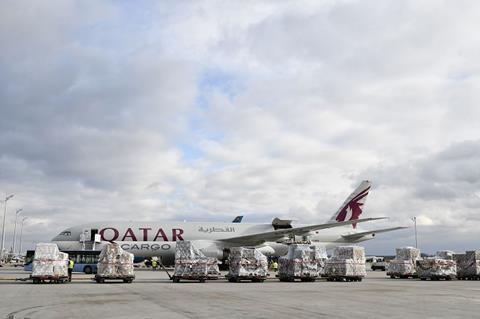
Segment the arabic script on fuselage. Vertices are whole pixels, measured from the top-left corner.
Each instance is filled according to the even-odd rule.
[[[198,230],[200,232],[208,233],[223,232],[235,232],[235,227],[228,226],[226,227],[208,227],[200,226]]]

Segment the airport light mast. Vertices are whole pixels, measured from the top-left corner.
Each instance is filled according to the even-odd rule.
[[[19,209],[18,209],[15,214],[15,221],[13,237],[13,245],[12,250],[13,254],[15,254],[16,242],[16,234],[17,222],[18,216],[23,210],[23,208]]]
[[[415,248],[418,248],[417,233],[417,217],[415,216],[412,218],[411,219],[414,223],[415,241]]]
[[[0,258],[3,262],[4,257],[4,253],[5,235],[5,225],[7,209],[7,201],[13,197],[14,197],[14,194],[12,194],[6,196],[3,202],[4,202],[4,212],[2,228],[2,236],[1,245]]]
[[[21,255],[22,251],[22,242],[23,228],[25,220],[29,219],[26,216],[22,218],[22,221],[20,233],[20,238],[19,251],[19,255]]]

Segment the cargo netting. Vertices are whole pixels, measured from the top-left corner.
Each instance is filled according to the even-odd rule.
[[[229,258],[229,277],[254,277],[263,278],[268,275],[268,264],[267,257],[260,252],[256,249],[252,248],[235,247],[231,248]]]
[[[396,248],[396,258],[390,261],[387,267],[387,275],[404,277],[405,276],[414,276],[417,274],[416,267],[416,261],[421,259],[421,254],[419,249],[412,247],[403,247],[399,248]]]
[[[320,246],[305,244],[291,244],[289,248],[287,255],[279,258],[279,277],[283,279],[292,278],[307,278],[305,277],[315,278],[324,273],[325,265],[327,258],[326,250],[324,246]]]
[[[220,274],[218,264],[218,260],[215,258],[207,257],[189,241],[179,241],[176,243],[174,276],[185,278],[208,277],[218,276]]]
[[[434,258],[425,259],[421,260],[417,260],[417,270],[418,276],[422,278],[443,277],[452,277],[456,276],[456,262],[453,260],[442,259],[436,257]]]
[[[32,277],[68,277],[68,254],[60,252],[57,245],[52,243],[40,243],[36,245],[32,267]]]
[[[455,252],[448,250],[441,250],[436,252],[436,256],[439,258],[449,260],[454,260]]]
[[[480,276],[480,250],[476,250],[472,251],[466,251],[465,254],[456,254],[455,259],[457,263],[457,275],[459,278],[470,277],[476,277]]]
[[[340,277],[366,277],[365,256],[365,251],[363,247],[355,246],[341,246],[334,248],[332,257],[326,261],[325,270],[325,275],[331,277],[339,276]]]
[[[134,259],[134,255],[130,253],[125,251],[121,248],[119,244],[115,243],[107,243],[103,248],[100,254],[98,263],[97,264],[97,275],[102,277],[119,278],[126,277],[130,277],[134,276],[134,268],[133,263]]]

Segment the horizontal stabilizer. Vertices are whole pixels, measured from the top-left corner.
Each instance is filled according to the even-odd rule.
[[[403,229],[409,228],[407,227],[394,227],[392,228],[380,229],[376,230],[361,232],[359,232],[351,234],[346,235],[342,235],[343,238],[349,240],[353,240],[358,239],[365,236],[379,233],[388,232]]]
[[[384,219],[388,219],[385,217],[380,217],[378,218],[366,218],[362,219],[339,222],[329,222],[331,223],[313,225],[298,227],[283,229],[279,229],[271,231],[254,234],[228,238],[222,239],[220,241],[234,244],[238,244],[250,246],[253,246],[261,244],[267,241],[276,241],[283,238],[290,236],[303,236],[307,235],[312,231],[337,227],[348,225],[355,223],[367,222],[370,221]]]

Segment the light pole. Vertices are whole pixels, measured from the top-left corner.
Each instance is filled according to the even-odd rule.
[[[27,218],[29,217],[23,217],[22,220],[20,235],[19,253],[20,256],[22,252],[22,242],[23,228],[25,220],[29,219]]]
[[[418,248],[417,233],[417,218],[416,216],[411,219],[414,223],[415,239],[415,248]]]
[[[15,221],[13,237],[13,246],[12,250],[13,254],[15,254],[16,242],[16,231],[18,215],[23,211],[23,208],[19,209],[18,209],[15,214]]]
[[[4,212],[2,228],[2,236],[1,245],[0,258],[3,262],[4,253],[5,235],[5,225],[7,209],[7,201],[13,197],[15,195],[13,194],[6,196],[4,202]]]

